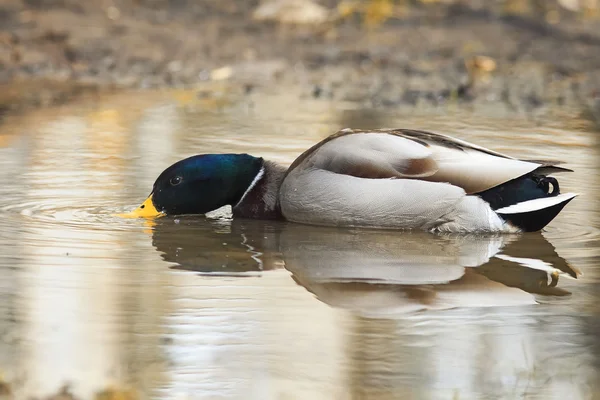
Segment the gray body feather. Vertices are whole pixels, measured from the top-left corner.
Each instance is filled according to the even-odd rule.
[[[280,204],[282,213],[285,218],[292,221],[317,225],[340,226],[357,226],[382,228],[435,230],[453,232],[510,230],[485,202],[478,197],[466,195],[463,189],[449,184],[410,179],[371,179],[339,174],[314,168],[292,171],[285,179],[280,190]]]

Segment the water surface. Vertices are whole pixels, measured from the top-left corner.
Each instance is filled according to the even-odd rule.
[[[130,390],[139,398],[182,399],[475,399],[483,398],[588,399],[600,397],[600,289],[600,232],[597,134],[559,123],[542,126],[523,120],[477,119],[453,112],[407,115],[350,109],[320,101],[298,101],[298,96],[275,94],[266,98],[238,97],[227,92],[198,98],[188,91],[115,95],[9,118],[0,127],[0,375],[17,399],[54,394],[66,383],[77,397],[88,398],[109,387]],[[206,152],[246,152],[285,163],[326,135],[344,127],[410,127],[444,132],[518,157],[563,159],[575,172],[561,177],[562,190],[582,193],[543,232],[511,237],[471,237],[309,227],[286,223],[197,217],[163,218],[151,223],[111,216],[138,205],[147,195],[156,176],[169,164],[188,155]]]

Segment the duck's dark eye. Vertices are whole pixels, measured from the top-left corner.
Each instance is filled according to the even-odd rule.
[[[175,186],[181,183],[182,181],[182,177],[180,176],[176,176],[170,179],[170,184],[173,186]]]

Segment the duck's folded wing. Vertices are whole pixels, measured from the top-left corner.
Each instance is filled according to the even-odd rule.
[[[436,182],[446,182],[462,188],[469,194],[481,192],[539,169],[545,172],[554,169],[551,165],[515,159],[450,137],[417,131],[391,130],[387,131],[382,130],[372,132],[358,131],[346,132],[327,141],[306,156],[306,160],[315,167],[342,174],[367,178],[410,178]]]
[[[433,150],[434,154],[432,156],[439,166],[438,172],[428,180],[439,182],[449,182],[464,189],[469,194],[481,192],[532,172],[540,168],[540,164],[509,158],[499,157],[473,149],[465,149],[461,150],[439,147]]]
[[[341,174],[364,178],[382,179],[389,178],[418,178],[422,179],[433,175],[438,171],[438,167],[432,156],[432,151],[425,146],[409,139],[383,133],[375,133],[367,135],[346,135],[327,142],[310,154],[307,159],[309,166]]]

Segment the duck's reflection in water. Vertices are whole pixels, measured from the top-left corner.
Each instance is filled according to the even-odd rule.
[[[279,222],[215,220],[193,217],[157,219],[153,228],[153,245],[161,253],[164,260],[175,263],[174,268],[195,271],[208,275],[254,276],[264,271],[283,266],[291,272],[294,280],[311,292],[321,301],[331,306],[351,310],[364,315],[394,314],[429,309],[535,304],[535,294],[562,296],[570,293],[558,285],[560,279],[577,277],[579,273],[557,254],[554,248],[541,234],[481,236],[437,235],[421,232],[405,232],[357,229],[352,230],[309,226]]]
[[[539,320],[521,307],[482,308],[488,306],[515,306],[536,304],[538,294],[561,296],[569,294],[561,287],[565,280],[579,276],[541,234],[490,237],[438,236],[429,234],[368,230],[344,230],[275,222],[212,220],[184,217],[157,219],[153,228],[153,244],[165,260],[173,263],[172,268],[195,271],[204,277],[197,282],[198,292],[182,294],[186,299],[203,295],[212,299],[210,311],[204,303],[187,317],[184,332],[193,329],[207,333],[208,337],[173,352],[175,365],[184,370],[196,364],[178,355],[199,352],[198,344],[219,336],[219,364],[203,365],[203,371],[210,371],[210,384],[230,387],[236,393],[246,393],[250,387],[277,387],[293,393],[302,393],[318,383],[324,394],[346,398],[427,398],[433,394],[451,398],[457,389],[461,398],[477,398],[482,393],[523,393],[533,386],[544,393],[546,377],[534,374],[546,362],[546,347],[561,333],[550,330],[537,339]],[[290,290],[283,283],[286,278],[273,269],[290,270],[293,279],[328,307]],[[174,374],[172,388],[208,390],[197,381],[185,384],[184,377]],[[234,332],[235,352],[227,356],[223,343],[231,343],[224,331]],[[227,326],[203,324],[216,316],[227,317]],[[455,309],[450,313],[414,313],[420,310]],[[568,359],[558,358],[552,362],[563,368]],[[184,329],[174,324],[170,329],[176,332]],[[528,375],[527,382],[518,380],[522,374]],[[271,290],[288,290],[279,295]],[[215,274],[214,289],[209,283]],[[507,376],[519,382],[504,381]],[[264,276],[259,281],[248,277]],[[182,320],[182,310],[175,321]]]
[[[292,272],[295,280],[329,305],[352,310],[366,316],[377,316],[429,309],[441,309],[458,307],[532,304],[536,302],[532,294],[564,295],[569,293],[556,285],[560,276],[576,277],[577,273],[555,252],[553,247],[539,234],[521,238],[512,236],[441,236],[424,233],[404,233],[380,231],[345,231],[295,227],[282,232],[280,249],[285,261],[286,268]],[[528,242],[524,246],[519,239]]]
[[[281,258],[278,251],[278,238],[282,228],[281,224],[260,221],[246,221],[239,223],[226,219],[205,219],[204,217],[186,216],[178,218],[160,218],[150,223],[152,230],[152,244],[161,255],[164,260],[175,264],[173,268],[198,272],[204,275],[229,276],[255,276],[264,271],[273,269],[281,265]]]

